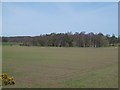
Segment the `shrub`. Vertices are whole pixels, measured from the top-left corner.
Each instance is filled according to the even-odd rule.
[[[14,85],[15,83],[15,81],[13,77],[9,77],[6,73],[2,73],[4,74],[0,75],[0,80],[2,80],[2,84],[7,85]]]

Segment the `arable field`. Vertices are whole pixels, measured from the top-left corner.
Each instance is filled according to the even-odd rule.
[[[60,47],[62,48],[52,47],[33,47],[13,46],[3,46],[2,56],[3,72],[7,73],[15,78],[16,84],[14,85],[9,86],[5,86],[3,87],[20,88],[117,88],[118,86],[118,49],[113,47],[101,48],[76,48],[66,48]]]

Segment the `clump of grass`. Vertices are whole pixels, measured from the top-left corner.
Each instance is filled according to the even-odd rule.
[[[2,73],[4,74],[0,75],[0,80],[2,80],[2,84],[7,85],[14,85],[15,83],[15,81],[13,77],[9,77],[6,73]]]

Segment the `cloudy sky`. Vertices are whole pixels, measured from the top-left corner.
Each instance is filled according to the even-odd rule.
[[[108,34],[112,35],[113,34],[117,35],[118,33],[118,3],[116,2],[9,2],[5,2],[3,3],[2,4],[2,35],[5,36],[15,36],[19,35],[20,36],[25,35],[29,36],[31,35],[33,36],[42,34],[51,33],[53,32],[58,33],[63,32],[61,33],[68,32],[77,32],[86,31],[86,33],[91,32],[97,33],[101,32],[104,34]],[[0,6],[1,8],[1,3]],[[1,13],[1,9],[0,11]]]

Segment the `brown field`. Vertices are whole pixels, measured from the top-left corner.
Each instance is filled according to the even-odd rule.
[[[7,46],[3,46],[3,52],[2,50],[3,58],[2,56],[3,62],[3,72],[7,73],[15,78],[16,84],[11,86],[3,86],[5,87],[16,88],[14,87],[21,88],[75,88],[117,88],[118,86],[118,49],[113,47],[99,48],[68,48],[42,47],[33,47]]]

